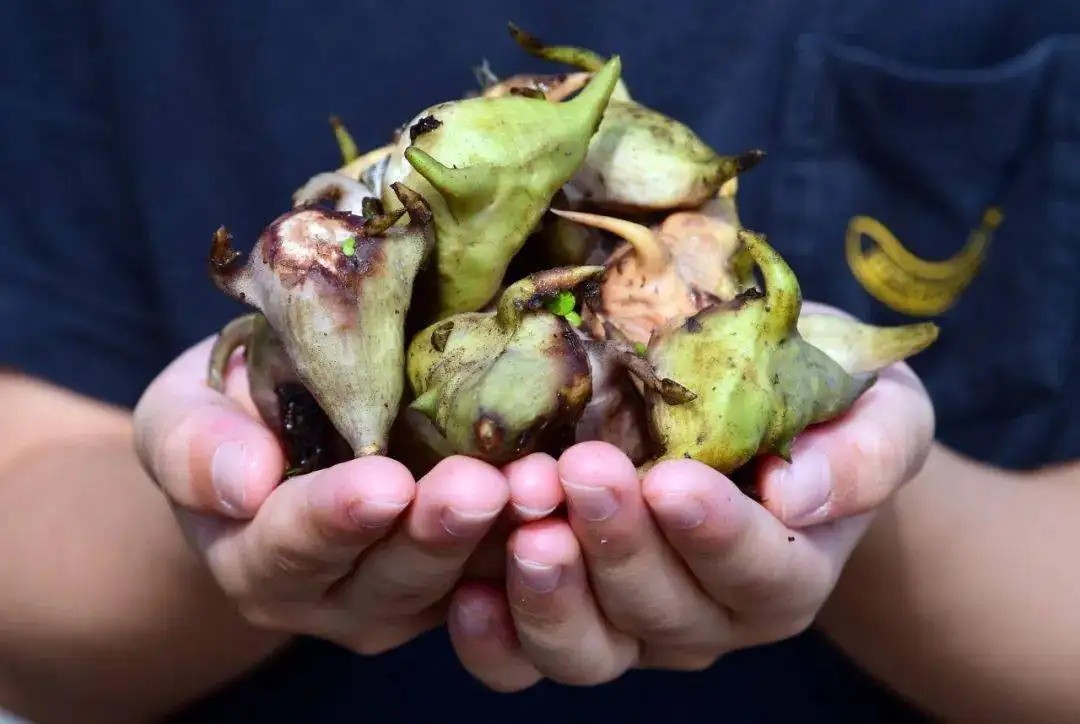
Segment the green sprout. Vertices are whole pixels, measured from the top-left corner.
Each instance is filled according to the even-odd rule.
[[[576,327],[580,326],[582,322],[580,314],[574,310],[577,303],[576,298],[572,292],[563,290],[558,292],[554,299],[547,304],[547,308],[551,313],[564,318],[572,325]]]
[[[356,244],[356,239],[354,236],[350,236],[342,242],[342,250],[343,254],[350,257],[355,254]]]
[[[573,293],[565,290],[558,292],[554,299],[548,303],[548,309],[554,314],[558,316],[565,316],[574,311],[576,304],[576,299]]]

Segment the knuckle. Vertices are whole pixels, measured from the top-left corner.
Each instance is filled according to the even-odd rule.
[[[509,607],[519,627],[529,629],[534,636],[544,631],[558,631],[569,628],[578,612],[552,603],[527,600],[517,596],[513,596],[508,599]]]
[[[252,577],[251,588],[261,591],[272,591],[283,586],[288,586],[290,582],[301,579],[307,583],[330,585],[340,577],[343,572],[337,565],[325,560],[321,560],[309,553],[297,550],[284,548],[275,548],[265,554],[265,562]]]
[[[694,637],[700,634],[701,626],[696,622],[689,620],[679,612],[675,613],[659,611],[634,614],[633,620],[625,623],[625,630],[637,631],[640,638],[654,644],[664,646],[677,646],[692,642]]]
[[[743,610],[759,609],[776,605],[788,594],[791,584],[789,567],[780,561],[760,561],[757,570],[748,573],[740,579],[731,581],[726,587],[733,599],[739,602],[739,608]]]
[[[589,557],[597,563],[601,563],[608,569],[614,572],[628,568],[635,565],[641,555],[642,549],[639,532],[636,538],[634,533],[615,532],[609,535],[593,535],[586,542]]]
[[[396,615],[407,615],[417,613],[424,610],[436,602],[445,592],[446,587],[425,577],[408,578],[407,571],[401,571],[400,574],[389,573],[371,581],[366,594],[378,609]]]
[[[891,434],[883,427],[875,425],[861,428],[852,443],[850,451],[854,464],[842,467],[842,472],[838,471],[842,478],[838,487],[838,501],[847,513],[859,513],[881,504],[909,475],[911,457],[902,436]]]
[[[210,489],[209,450],[201,451],[199,445],[215,430],[217,418],[213,408],[197,407],[184,410],[171,419],[155,423],[161,428],[157,433],[151,433],[144,447],[148,472],[169,495],[176,498],[183,504],[194,504],[202,502],[202,498],[212,495]],[[205,460],[198,460],[200,452],[204,453]]]
[[[279,577],[292,578],[317,573],[322,567],[318,561],[298,551],[276,546],[267,552],[267,567],[269,575],[273,577]]]
[[[243,611],[249,606],[256,605],[261,600],[252,584],[252,580],[236,562],[234,556],[219,551],[211,550],[207,557],[207,562],[221,591]]]

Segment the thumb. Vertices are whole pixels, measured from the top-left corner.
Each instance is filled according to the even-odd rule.
[[[213,338],[208,338],[187,350],[169,365],[149,386],[136,406],[134,420],[136,449],[143,466],[174,504],[195,512],[214,513],[234,518],[250,518],[278,483],[285,466],[284,454],[274,434],[251,415],[240,402],[216,391],[206,384],[207,369]]]
[[[845,415],[802,432],[793,444],[790,464],[778,458],[769,458],[761,466],[760,488],[765,507],[789,527],[804,527],[868,512],[876,508],[916,474],[925,462],[933,440],[935,424],[933,406],[919,379],[906,364],[896,364],[882,371],[874,385],[862,395]]]

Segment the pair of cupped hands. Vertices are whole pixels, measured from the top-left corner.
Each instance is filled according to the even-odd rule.
[[[170,501],[184,532],[226,594],[254,626],[319,637],[368,656],[393,649],[444,623],[463,667],[498,692],[522,690],[545,678],[570,685],[596,685],[616,678],[634,667],[701,671],[729,652],[794,636],[811,625],[878,507],[921,468],[933,440],[934,412],[922,384],[905,363],[888,368],[846,416],[803,432],[793,445],[791,465],[773,457],[754,467],[762,503],[741,492],[729,478],[693,460],[664,461],[640,479],[630,460],[616,448],[600,442],[579,443],[556,459],[538,453],[499,469],[467,457],[446,458],[419,481],[395,459],[368,456],[279,483],[285,462],[281,448],[250,402],[242,363],[232,365],[224,395],[205,383],[210,338],[177,357],[149,386],[135,411],[137,447],[142,463]],[[807,303],[803,312],[839,311]]]

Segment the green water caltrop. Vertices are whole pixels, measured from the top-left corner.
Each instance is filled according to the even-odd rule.
[[[565,315],[552,312],[548,306],[564,292],[571,292],[601,274],[602,267],[581,266],[540,271],[510,285],[499,297],[495,311],[462,313],[435,323],[416,335],[408,348],[407,375],[416,398],[410,407],[425,414],[454,451],[496,464],[509,462],[571,433],[590,397],[591,389],[587,352]]]
[[[243,348],[249,395],[261,419],[282,443],[288,466],[284,477],[307,473],[347,459],[352,455],[348,445],[319,407],[296,371],[283,344],[261,313],[255,312],[240,316],[225,325],[212,346],[208,369],[208,386],[222,393],[226,391],[226,374],[231,356],[236,349]]]
[[[476,97],[440,103],[418,114],[401,134],[385,171],[384,183],[399,180],[416,189],[431,204],[436,232],[437,320],[462,312],[476,312],[495,297],[511,260],[535,228],[554,197],[580,167],[622,68],[617,55],[606,64],[573,99],[558,103],[514,94],[495,98]],[[388,210],[393,207],[393,199],[383,197]]]
[[[712,198],[725,183],[757,165],[765,156],[757,148],[738,155],[720,155],[685,124],[633,100],[624,85],[613,93],[581,169],[577,172],[568,187],[587,204],[607,210],[658,210],[697,207]],[[596,52],[579,47],[548,44],[511,23],[510,35],[529,55],[594,72],[606,61]]]
[[[806,427],[832,419],[846,411],[877,380],[874,371],[851,373],[800,335],[797,327],[802,303],[800,287],[792,270],[760,234],[741,230],[740,236],[762,277],[765,291],[753,288],[730,301],[709,306],[680,325],[663,331],[650,341],[646,355],[659,374],[674,379],[696,393],[696,399],[680,405],[671,406],[652,396],[648,397],[651,426],[663,451],[658,459],[690,457],[723,472],[733,471],[760,454],[775,454],[788,460],[793,439]]]
[[[404,323],[418,270],[434,245],[431,211],[424,199],[406,185],[393,185],[402,209],[371,218],[316,207],[298,207],[279,217],[263,231],[245,263],[230,245],[228,232],[222,228],[215,234],[210,256],[211,278],[223,292],[257,309],[269,324],[298,377],[356,456],[386,453],[388,432],[396,416],[404,387]],[[408,225],[393,225],[407,213]]]
[[[613,100],[609,105],[583,164],[570,183],[570,188],[587,204],[609,210],[660,210],[696,207],[714,196],[723,184],[757,165],[765,157],[763,152],[755,149],[732,157],[718,154],[686,125],[639,103]]]

